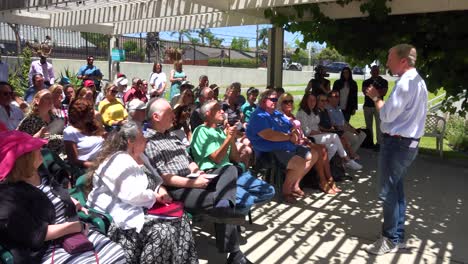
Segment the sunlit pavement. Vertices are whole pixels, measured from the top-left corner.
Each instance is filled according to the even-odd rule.
[[[257,263],[418,263],[468,263],[468,215],[467,211],[468,185],[468,166],[456,165],[434,157],[419,156],[408,173],[405,186],[408,204],[406,227],[408,249],[378,257],[367,254],[361,247],[377,239],[381,226],[381,207],[377,197],[377,187],[376,162],[378,153],[366,150],[360,150],[361,162],[364,166],[363,170],[352,174],[354,181],[340,182],[339,186],[343,191],[337,195],[326,195],[315,190],[305,189],[308,195],[293,206],[273,201],[253,209],[253,225],[246,223],[242,238],[241,248],[252,262]],[[213,235],[213,223],[196,222],[193,227],[201,263],[225,263],[226,255],[217,252]]]

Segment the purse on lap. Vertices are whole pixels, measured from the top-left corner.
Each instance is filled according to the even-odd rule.
[[[90,251],[94,250],[94,246],[84,234],[80,233],[73,233],[75,234],[71,234],[64,236],[61,240],[61,244],[65,251],[69,253],[70,254],[82,253],[83,252]]]
[[[153,207],[147,210],[148,214],[161,216],[168,217],[174,217],[181,218],[184,212],[184,206],[183,202],[177,201],[173,201],[173,202],[168,204],[164,204],[156,202],[153,206]]]

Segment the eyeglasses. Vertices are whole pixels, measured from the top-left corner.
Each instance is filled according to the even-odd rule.
[[[265,98],[271,101],[272,102],[278,102],[278,98],[273,98],[267,97],[269,98]]]
[[[295,101],[291,100],[284,100],[283,99],[282,104],[291,104]]]
[[[13,96],[14,94],[14,92],[5,92],[1,93],[3,96]]]

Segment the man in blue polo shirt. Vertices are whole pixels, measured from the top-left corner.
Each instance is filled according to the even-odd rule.
[[[401,78],[396,81],[395,86],[387,101],[383,101],[378,90],[371,84],[366,90],[366,95],[373,100],[377,111],[379,111],[383,136],[383,141],[379,155],[378,173],[380,180],[380,198],[383,202],[383,217],[382,236],[374,243],[363,247],[366,251],[372,254],[380,255],[391,252],[396,252],[400,249],[406,247],[404,240],[405,234],[404,226],[405,222],[406,204],[404,190],[404,178],[408,169],[416,157],[420,138],[424,133],[425,120],[427,111],[427,90],[425,82],[415,68],[417,54],[414,46],[407,44],[400,44],[391,48],[388,55],[387,66],[393,74],[397,74]]]
[[[269,89],[263,92],[260,96],[259,105],[255,111],[251,114],[250,120],[247,126],[246,134],[252,145],[257,156],[268,152],[272,153],[286,170],[286,178],[283,187],[282,193],[286,202],[294,203],[296,198],[304,195],[303,191],[300,189],[299,184],[301,180],[309,171],[318,159],[318,153],[313,152],[307,147],[301,145],[297,145],[299,141],[299,133],[293,129],[292,125],[289,121],[283,114],[276,110],[276,105],[278,101],[277,95],[274,90]]]
[[[99,68],[93,65],[94,61],[94,57],[92,56],[88,56],[87,59],[87,64],[81,67],[78,72],[77,77],[78,79],[82,79],[83,81],[88,80],[93,80],[95,84],[97,90],[100,91],[100,82],[102,79],[103,75]]]

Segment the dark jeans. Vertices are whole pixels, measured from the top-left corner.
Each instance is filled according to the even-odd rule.
[[[226,166],[213,171],[212,173],[220,175],[212,180],[206,189],[178,188],[169,188],[169,192],[173,199],[175,200],[184,202],[184,207],[188,212],[195,213],[209,212],[217,203],[220,199],[229,200],[234,207],[236,203],[237,175],[238,174],[236,166]],[[219,252],[233,252],[239,250],[239,236],[236,225],[216,223],[215,226],[217,235],[216,236],[216,242]]]
[[[380,151],[378,172],[380,181],[380,192],[379,196],[383,203],[383,210],[384,220],[382,228],[382,235],[388,238],[395,244],[400,242],[404,242],[405,231],[404,230],[406,205],[404,190],[404,177],[409,167],[415,159],[417,155],[419,141],[407,138],[400,138],[388,136],[384,136]]]

